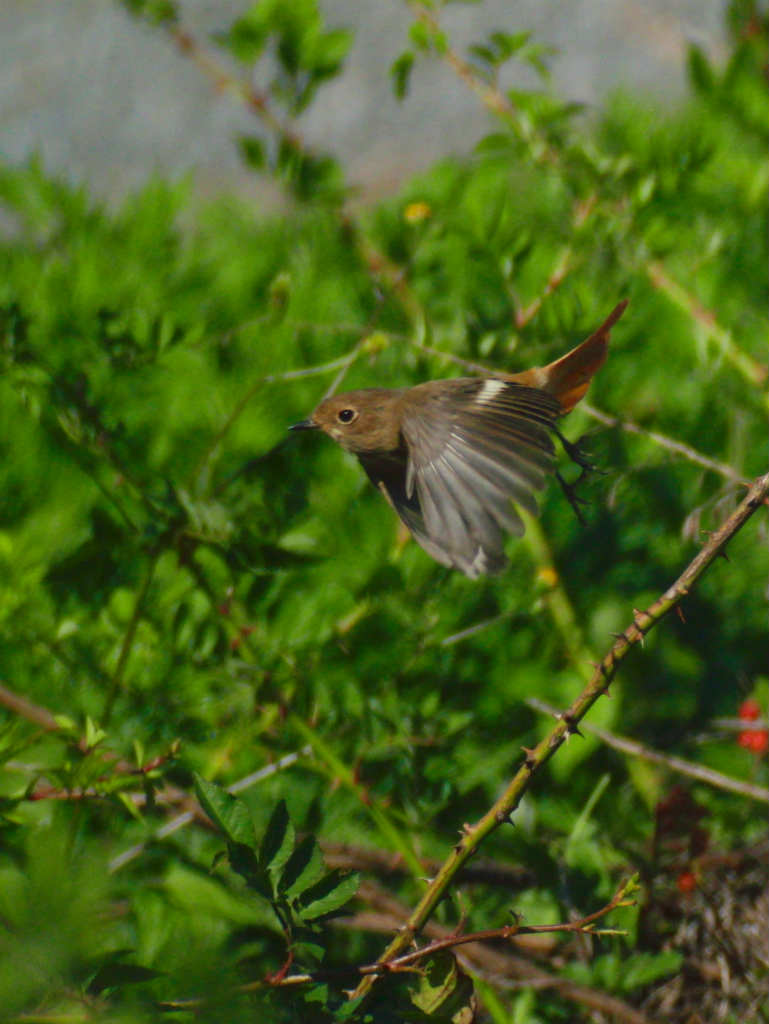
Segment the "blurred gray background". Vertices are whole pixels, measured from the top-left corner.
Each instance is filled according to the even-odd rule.
[[[210,81],[174,47],[166,33],[133,19],[112,0],[0,0],[0,158],[16,162],[38,152],[48,170],[85,183],[103,198],[116,199],[157,173],[173,176],[191,172],[196,190],[203,196],[234,189],[245,196],[262,196],[258,180],[240,163],[234,141],[238,134],[260,129],[256,122],[233,98],[215,93]],[[466,152],[490,126],[474,96],[438,61],[419,61],[409,97],[401,104],[392,97],[388,70],[407,44],[409,10],[400,0],[321,0],[328,27],[349,26],[356,38],[343,75],[322,89],[300,126],[309,141],[338,154],[367,197],[386,193],[446,152]],[[481,5],[450,5],[441,17],[455,45],[462,47],[497,28],[512,32],[531,30],[537,41],[555,46],[560,52],[552,60],[554,86],[561,95],[597,109],[616,88],[651,94],[661,106],[675,105],[685,92],[685,50],[692,40],[717,61],[725,56],[724,0],[506,0],[489,0]],[[225,29],[248,5],[247,0],[181,0],[182,23],[205,41],[208,33]],[[525,86],[536,83],[533,75],[522,70],[505,83]]]

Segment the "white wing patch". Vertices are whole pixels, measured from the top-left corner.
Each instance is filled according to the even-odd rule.
[[[490,402],[500,394],[507,386],[504,381],[496,379],[487,379],[484,383],[475,400],[478,404],[485,404]]]

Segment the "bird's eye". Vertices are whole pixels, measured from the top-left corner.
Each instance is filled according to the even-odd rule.
[[[343,408],[338,412],[337,417],[341,423],[348,424],[352,422],[357,416],[357,414],[355,410],[348,408]]]

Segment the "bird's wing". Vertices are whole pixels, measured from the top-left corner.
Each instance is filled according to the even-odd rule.
[[[418,386],[420,402],[409,401],[402,418],[402,433],[407,449],[406,474],[398,488],[384,486],[394,506],[419,543],[438,561],[460,569],[472,578],[504,567],[503,530],[519,536],[525,530],[511,500],[536,515],[535,492],[544,488],[545,474],[552,468],[554,449],[548,431],[562,410],[557,399],[541,390],[495,378],[434,382]]]
[[[406,495],[407,457],[405,453],[391,456],[385,456],[362,454],[358,457],[370,480],[381,492],[397,513],[414,538],[432,558],[444,565],[451,567],[455,564],[441,545],[432,541],[427,532],[417,494]]]

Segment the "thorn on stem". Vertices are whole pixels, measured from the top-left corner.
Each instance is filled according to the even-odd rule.
[[[522,745],[521,749],[524,753],[525,756],[524,765],[529,771],[533,771],[536,766],[536,761],[534,756],[536,748],[528,748]]]
[[[562,717],[566,725],[566,732],[567,740],[572,735],[576,735],[585,738],[578,728],[578,724],[571,715],[565,714]]]

